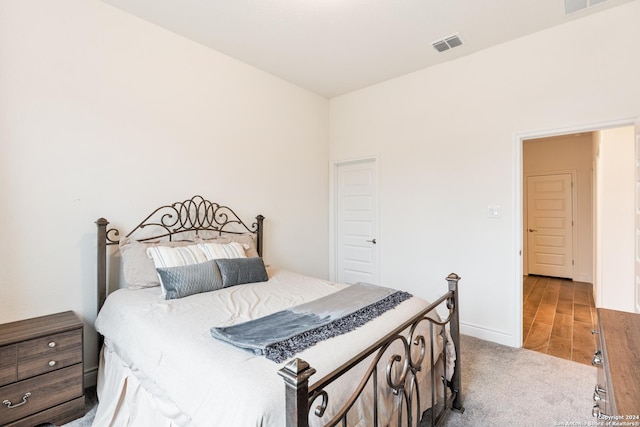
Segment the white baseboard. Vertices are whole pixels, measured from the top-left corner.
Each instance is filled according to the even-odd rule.
[[[97,382],[97,380],[98,368],[96,367],[91,369],[85,370],[84,375],[84,387],[87,388],[96,386]]]
[[[460,322],[460,328],[462,334],[504,345],[512,347],[521,347],[521,343],[515,343],[515,339],[513,335],[502,331],[495,330],[463,322]]]
[[[593,283],[592,276],[588,275],[577,275],[573,280],[575,281],[588,283],[592,284]]]

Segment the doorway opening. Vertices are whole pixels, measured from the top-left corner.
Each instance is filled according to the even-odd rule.
[[[612,249],[606,243],[611,240],[610,233],[617,234],[615,228],[634,227],[635,169],[634,122],[630,120],[586,128],[525,135],[519,136],[517,149],[520,161],[518,194],[519,206],[520,256],[518,280],[518,319],[521,345],[546,353],[586,363],[595,343],[590,332],[595,324],[595,306],[601,306],[614,292],[610,287],[613,266],[622,252],[626,256],[627,296],[633,302],[634,264],[634,233],[626,233],[623,248]],[[628,164],[612,167],[611,159],[628,158]],[[625,200],[629,206],[611,201],[611,197]],[[610,209],[611,203],[615,203],[616,210]]]
[[[592,177],[594,132],[581,132],[565,135],[550,136],[523,141],[523,274],[522,344],[524,348],[588,364],[596,343],[590,332],[594,327],[595,306],[592,293],[594,248],[593,243],[593,181]]]

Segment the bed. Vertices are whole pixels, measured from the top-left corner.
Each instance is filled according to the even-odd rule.
[[[96,323],[101,345],[98,385],[99,404],[93,426],[145,425],[162,426],[375,426],[382,425],[415,426],[437,425],[450,409],[463,411],[460,375],[461,371],[458,302],[458,275],[451,273],[446,279],[449,290],[431,304],[402,291],[363,284],[339,284],[264,265],[264,216],[258,215],[253,223],[245,223],[231,208],[197,196],[155,209],[124,236],[104,218],[97,219],[97,255],[98,315]],[[286,340],[281,335],[290,329],[296,329]],[[314,327],[309,330],[297,330],[307,323]]]

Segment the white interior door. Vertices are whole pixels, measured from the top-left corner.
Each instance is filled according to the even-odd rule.
[[[338,282],[351,284],[361,282],[379,284],[378,270],[379,244],[377,236],[378,224],[377,184],[375,160],[367,160],[337,165],[336,177],[336,278]]]
[[[564,174],[532,176],[527,177],[527,244],[528,270],[529,274],[533,274],[556,277],[573,278],[573,214],[572,191],[572,178],[571,173]]]

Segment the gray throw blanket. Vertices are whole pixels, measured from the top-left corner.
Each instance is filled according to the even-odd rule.
[[[280,363],[323,340],[346,333],[364,324],[412,297],[410,293],[363,283],[358,283],[342,290],[310,302],[243,323],[227,327],[211,327],[211,335],[218,339],[265,356],[276,363]]]

